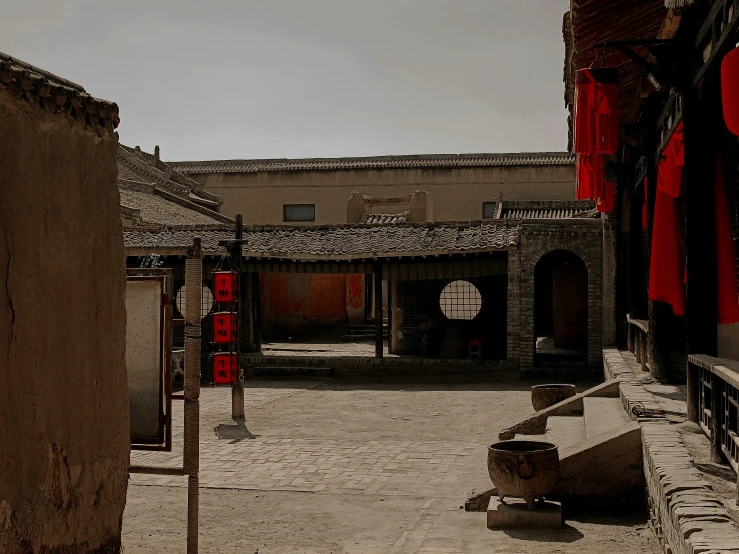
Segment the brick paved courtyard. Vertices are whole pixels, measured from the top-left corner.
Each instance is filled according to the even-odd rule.
[[[490,488],[485,465],[487,443],[495,440],[498,430],[531,412],[529,384],[513,381],[504,383],[439,386],[340,385],[330,382],[247,382],[246,398],[247,420],[245,428],[230,421],[230,389],[204,388],[201,397],[201,552],[414,552],[472,552],[481,549],[492,552],[658,552],[656,543],[642,521],[594,519],[569,521],[562,531],[495,532],[486,530],[484,514],[460,511],[468,492]],[[184,548],[186,501],[186,477],[131,475],[124,524],[125,552],[182,552]],[[181,463],[182,435],[182,403],[175,401],[174,451],[170,453],[132,453],[132,464],[176,466]]]

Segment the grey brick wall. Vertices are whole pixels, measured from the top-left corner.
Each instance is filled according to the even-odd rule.
[[[539,260],[548,253],[557,250],[571,251],[583,260],[588,272],[588,338],[587,363],[589,367],[597,366],[602,360],[603,292],[603,219],[571,219],[542,222],[526,222],[522,224],[519,244],[520,266],[519,274],[520,288],[520,336],[518,356],[520,370],[529,370],[533,368],[535,348],[534,323],[534,271]],[[509,279],[514,278],[509,273]]]

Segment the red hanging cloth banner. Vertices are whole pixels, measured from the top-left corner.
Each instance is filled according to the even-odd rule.
[[[575,74],[574,133],[575,154],[615,154],[618,150],[618,99],[617,70],[608,68],[580,69]]]
[[[722,324],[730,324],[739,322],[739,295],[737,281],[737,259],[730,217],[721,157],[717,149],[715,175],[715,218],[716,240],[717,278],[718,322]]]
[[[739,48],[735,48],[727,54],[722,61],[721,70],[721,88],[723,112],[725,122],[728,129],[735,135],[739,135]]]
[[[682,123],[673,134],[659,161],[658,170],[658,183],[655,202],[651,252],[649,289],[648,296],[650,300],[664,302],[671,305],[674,315],[681,316],[685,314],[685,279],[683,219],[679,199],[682,183],[682,171],[684,163]]]

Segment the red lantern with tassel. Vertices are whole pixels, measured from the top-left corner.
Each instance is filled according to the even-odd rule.
[[[739,48],[735,48],[725,56],[722,62],[721,69],[721,87],[723,111],[725,123],[730,132],[739,137]]]
[[[239,363],[238,358],[238,354],[231,352],[221,352],[213,354],[213,380],[214,384],[230,384],[235,383],[238,379]]]
[[[220,303],[228,303],[235,302],[238,297],[238,272],[234,271],[213,271],[214,292],[215,302]]]
[[[618,99],[617,70],[608,68],[599,68],[595,69],[581,69],[576,72],[575,81],[574,130],[574,149],[576,154],[615,154],[618,150]]]
[[[238,342],[238,331],[237,322],[238,314],[234,312],[218,312],[213,315],[213,342],[217,344],[225,344]]]

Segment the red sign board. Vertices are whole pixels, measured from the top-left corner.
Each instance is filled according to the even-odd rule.
[[[218,312],[213,315],[213,342],[217,344],[226,344],[238,342],[238,331],[237,320],[238,314],[235,312]]]
[[[213,271],[214,289],[214,300],[218,303],[227,303],[236,302],[238,295],[238,272],[232,271]]]
[[[227,353],[215,353],[213,356],[213,380],[214,384],[230,384],[235,383],[238,379],[239,367],[238,354],[229,352]]]

